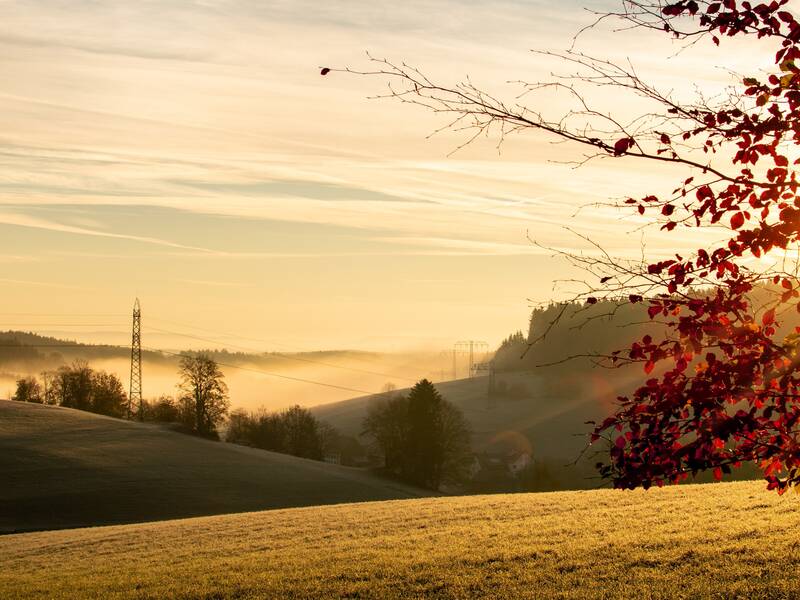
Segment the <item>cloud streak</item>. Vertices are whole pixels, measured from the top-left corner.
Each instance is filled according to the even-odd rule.
[[[0,213],[0,224],[63,233],[96,237],[100,237],[137,242],[210,254],[215,254],[214,250],[198,247],[185,245],[165,240],[150,237],[131,235],[109,232],[63,224],[22,214],[8,213]]]
[[[51,294],[35,294],[24,286],[55,285],[67,275],[81,284],[58,293],[63,310],[106,310],[140,296],[163,317],[194,322],[231,323],[236,330],[343,345],[377,338],[375,332],[402,331],[403,339],[460,338],[467,322],[474,337],[500,339],[526,322],[529,296],[552,297],[552,280],[565,277],[566,266],[528,238],[550,248],[589,253],[593,248],[565,230],[565,224],[622,257],[639,254],[641,222],[597,205],[613,197],[669,191],[683,178],[631,161],[605,161],[574,170],[558,162],[574,158],[573,149],[533,134],[508,138],[499,156],[495,140],[482,140],[448,158],[465,137],[448,132],[425,138],[444,124],[439,115],[365,97],[383,92],[386,81],[335,74],[320,78],[319,66],[365,66],[365,50],[419,66],[437,80],[452,84],[465,77],[513,102],[520,92],[508,79],[540,80],[562,67],[530,53],[530,47],[558,50],[570,46],[575,31],[592,20],[578,2],[445,0],[441,2],[230,0],[106,1],[4,1],[0,33],[0,110],[5,116],[0,145],[0,259],[10,290],[4,302],[47,312]],[[678,95],[724,84],[727,74],[713,67],[719,60],[700,43],[677,57],[670,41],[636,32],[617,35],[601,28],[580,37],[583,51],[626,60]],[[660,256],[707,242],[696,233],[646,231],[647,250]],[[752,53],[728,53],[725,66],[740,72],[753,71]],[[565,107],[553,97],[541,108],[557,112]],[[625,101],[609,94],[599,99],[614,108]]]

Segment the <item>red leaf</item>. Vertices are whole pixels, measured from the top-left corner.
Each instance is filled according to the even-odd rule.
[[[326,67],[321,69],[320,74],[323,76],[327,75],[330,71],[330,70],[331,69]]]
[[[648,360],[650,361],[647,361],[644,367],[645,374],[649,374],[653,371],[655,364],[652,360]]]
[[[771,324],[774,322],[775,312],[774,308],[767,311],[762,317],[762,324],[766,326]]]
[[[614,155],[619,156],[625,154],[634,144],[634,140],[631,138],[623,138],[614,143]]]
[[[722,478],[722,471],[720,467],[716,467],[713,471],[714,478],[719,482]]]
[[[735,214],[731,219],[730,225],[734,229],[738,229],[743,226],[744,220],[744,214],[740,211]]]

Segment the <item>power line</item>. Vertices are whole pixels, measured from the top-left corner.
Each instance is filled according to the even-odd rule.
[[[189,324],[156,317],[148,317],[148,319],[158,321],[207,333],[246,340],[268,344],[274,346],[282,346],[288,349],[296,349],[293,347],[286,344],[276,342],[273,340],[267,340],[243,336],[235,334],[207,329],[199,327]]]
[[[35,327],[39,328],[46,327],[120,327],[120,323],[12,323],[10,324],[4,324],[4,326],[11,327]]]
[[[322,382],[303,378],[284,375],[259,369],[256,369],[233,364],[216,361],[218,365],[227,367],[261,374],[288,380],[365,394],[369,395],[373,395],[380,392],[366,390]],[[75,349],[86,348],[116,348],[123,349],[123,347],[114,345],[98,346],[79,344],[24,344],[20,345],[10,344],[0,344],[0,348],[14,348],[16,349],[29,347],[32,348],[71,348]],[[142,347],[143,351],[165,354],[178,357],[183,357],[187,354],[149,347]]]
[[[121,318],[129,316],[127,315],[112,313],[45,313],[23,312],[0,312],[0,315],[9,316],[26,316],[49,317],[112,317]]]
[[[290,376],[248,367],[215,361],[218,365],[227,367],[261,374],[288,380],[316,385],[326,387],[365,394],[370,395],[376,394],[377,392],[343,386],[297,377]],[[145,349],[179,357],[185,357],[187,353],[178,353],[169,351],[150,348]]]
[[[206,333],[223,336],[236,339],[262,343],[272,346],[280,346],[297,352],[297,347],[286,344],[260,338],[255,338],[222,331],[199,327],[185,323],[165,319],[158,317],[148,317],[149,322],[153,320]],[[387,364],[383,361],[369,360],[359,356],[355,356],[350,359],[360,362],[370,364]],[[216,343],[225,344],[222,342],[214,342]],[[400,366],[395,364],[390,366]]]
[[[269,352],[268,355],[275,356],[288,360],[293,360],[333,368],[366,374],[408,381],[416,381],[415,379],[382,372],[373,371],[329,363],[312,359],[284,354],[279,352]],[[227,345],[220,341],[188,334],[181,333],[150,326],[146,328],[159,332],[184,337],[216,344]],[[229,347],[254,353],[264,353],[263,351],[227,343]]]
[[[92,344],[76,343],[78,342],[70,344],[69,343],[47,344],[30,344],[26,343],[14,344],[0,344],[0,348],[54,348],[95,349],[116,348],[121,350],[125,348],[119,345],[111,344]]]
[[[453,351],[453,367],[455,373],[456,365],[456,353],[467,354],[469,357],[469,362],[468,377],[473,377],[474,373],[475,361],[474,356],[476,352],[483,351],[484,355],[488,352],[488,343],[484,341],[472,340],[468,340],[464,341],[459,341],[454,344]]]
[[[296,377],[234,364],[222,363],[217,361],[219,365],[292,381],[370,395],[377,393],[372,391],[318,381],[300,377]],[[382,372],[373,371],[329,363],[301,357],[293,356],[277,352],[271,352],[267,354],[290,360],[293,360],[333,368],[407,381],[416,381],[415,379]],[[118,348],[122,349],[122,345],[106,344],[88,344],[77,342],[73,343],[47,344],[49,343],[35,344],[22,343],[18,344],[0,344],[0,348],[19,348],[23,347],[40,348],[69,348],[73,349],[88,348]],[[168,334],[191,338],[260,354],[262,351],[226,343],[216,340],[148,326],[148,328]],[[32,325],[37,327],[52,326],[71,326],[76,327],[99,326],[113,326],[113,324],[49,324],[37,323]],[[63,313],[25,313],[29,316],[91,316],[87,313],[70,315]],[[180,357],[185,354],[154,348],[142,348],[147,351],[165,354]],[[275,343],[221,332],[216,332],[223,335],[267,343]],[[179,325],[202,331],[203,329],[191,325],[172,322]],[[94,316],[120,316],[112,313],[98,314]],[[167,320],[154,317],[147,317],[154,320],[168,322]],[[10,315],[11,313],[0,313]]]
[[[262,343],[274,346],[281,346],[285,348],[295,350],[294,346],[260,338],[255,338],[227,332],[199,327],[186,323],[165,319],[158,317],[148,316],[148,322],[153,320],[207,333],[238,339]],[[417,381],[412,378],[391,374],[350,367],[346,367],[272,351],[270,354],[282,357],[286,359],[318,364],[336,368],[410,381]],[[46,317],[84,317],[89,316],[127,318],[131,315],[121,315],[112,313],[7,313],[0,312],[0,315],[39,316]],[[13,327],[51,327],[55,326],[64,327],[112,327],[116,324],[106,323],[59,324],[51,323],[30,323],[28,324],[12,324]],[[203,339],[205,341],[248,351],[260,353],[264,351],[230,344],[219,340]],[[352,356],[352,360],[363,363],[381,365],[386,365],[386,361],[369,360],[359,356]],[[191,337],[187,334],[162,330],[162,331],[186,337]],[[121,329],[127,329],[127,325],[119,324]],[[388,366],[396,366],[402,368],[402,366],[396,364]]]

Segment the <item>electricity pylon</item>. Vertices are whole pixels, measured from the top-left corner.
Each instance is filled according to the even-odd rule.
[[[468,340],[466,341],[458,341],[454,346],[454,370],[455,368],[455,358],[456,354],[468,354],[469,360],[468,377],[474,377],[475,357],[475,353],[483,351],[484,359],[488,351],[488,343],[484,341]]]
[[[132,407],[136,407],[138,414],[139,420],[143,420],[142,379],[141,354],[141,312],[139,300],[140,299],[136,298],[133,310],[132,339],[131,346],[131,359],[130,390],[127,411],[128,418],[132,417]]]

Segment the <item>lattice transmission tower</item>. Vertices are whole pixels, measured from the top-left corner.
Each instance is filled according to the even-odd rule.
[[[130,390],[127,409],[128,417],[131,418],[133,408],[136,408],[139,420],[143,420],[142,379],[141,354],[141,312],[139,300],[140,299],[136,298],[133,311],[131,354]]]
[[[488,353],[488,343],[484,341],[472,340],[456,342],[453,347],[453,360],[454,380],[456,377],[456,355],[468,355],[468,370],[467,368],[468,377],[474,377],[476,374],[476,354],[480,353],[484,362]]]

